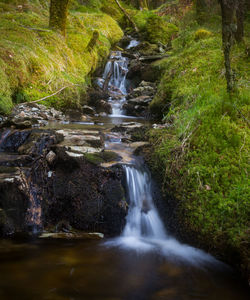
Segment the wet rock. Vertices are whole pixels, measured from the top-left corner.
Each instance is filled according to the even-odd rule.
[[[118,46],[125,49],[130,43],[132,39],[130,36],[125,36],[119,41]]]
[[[84,233],[86,232],[61,232],[51,233],[43,232],[39,237],[39,238],[46,239],[57,239],[76,240],[99,240],[104,238],[104,234],[96,232]]]
[[[147,142],[134,142],[129,145],[132,149],[133,147],[133,152],[135,155],[139,155],[139,154],[143,148],[148,147],[150,144]]]
[[[91,106],[84,105],[82,110],[83,112],[84,113],[88,115],[95,115],[96,112],[94,108],[90,107]]]
[[[51,151],[46,155],[46,159],[49,164],[51,164],[55,161],[56,157],[56,154],[52,151]]]
[[[111,129],[113,130],[110,131],[115,132],[130,133],[132,131],[137,128],[142,128],[143,126],[143,124],[136,122],[123,122],[122,124],[118,125]]]
[[[100,100],[100,101],[97,106],[97,111],[98,113],[102,113],[111,114],[112,113],[112,109],[111,105],[107,102],[103,100]]]
[[[12,171],[7,173],[0,173],[0,235],[5,236],[13,234],[15,232],[19,232],[23,231],[27,229],[27,224],[25,221],[26,213],[28,209],[29,202],[22,190],[20,186],[21,179],[19,171],[14,171],[12,168]]]
[[[134,51],[132,52],[136,52],[141,56],[149,56],[156,55],[162,52],[160,51],[159,46],[160,45],[154,44],[150,44],[150,43],[146,41],[141,43],[132,49]]]
[[[69,109],[65,111],[65,113],[67,120],[74,122],[81,121],[82,121],[84,116],[82,111],[73,109]]]
[[[88,147],[99,148],[103,147],[104,143],[103,137],[100,135],[98,131],[91,131],[71,130],[65,129],[63,130],[58,130],[57,133],[62,135],[64,138],[63,142],[60,143],[61,146],[66,146],[70,147],[75,146],[83,146]]]
[[[0,130],[0,141],[1,139],[0,147],[0,151],[11,152],[16,152],[21,145],[23,145],[28,138],[31,133],[31,130],[22,130],[24,131],[16,130],[11,130],[7,129],[8,134],[5,138],[4,136],[6,132],[7,131],[2,130],[1,132]]]

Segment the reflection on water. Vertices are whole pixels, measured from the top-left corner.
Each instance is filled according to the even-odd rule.
[[[135,254],[135,252],[123,251],[116,248],[104,248],[100,242],[94,241],[81,241],[67,242],[39,240],[24,244],[0,241],[0,300],[14,300],[49,299],[53,300],[112,299],[136,300],[145,299],[163,299],[174,300],[209,299],[213,300],[220,299],[231,300],[235,299],[239,300],[247,299],[247,290],[239,284],[233,273],[226,270],[219,270],[209,267],[200,269],[186,264],[176,264],[153,253]]]

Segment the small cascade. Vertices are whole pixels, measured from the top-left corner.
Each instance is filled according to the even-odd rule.
[[[153,203],[152,197],[151,186],[151,181],[148,172],[139,170],[134,167],[124,165],[124,168],[126,172],[127,186],[129,197],[130,206],[129,211],[127,218],[127,222],[122,236],[128,237],[132,236],[138,238],[145,237],[163,239],[167,237],[163,224]]]
[[[140,43],[138,40],[132,39],[134,40],[131,40],[129,44],[126,48],[126,49],[130,49],[138,46]]]
[[[125,249],[132,250],[142,253],[150,251],[154,251],[170,260],[187,262],[194,265],[198,265],[215,263],[218,264],[218,261],[210,255],[196,248],[194,248],[188,245],[182,244],[166,232],[164,225],[153,202],[150,173],[143,166],[123,165],[126,175],[128,202],[129,200],[129,210],[126,220],[126,224],[121,236],[106,243],[109,246],[117,246]]]
[[[123,115],[122,107],[126,99],[127,92],[126,83],[126,76],[128,72],[128,59],[122,56],[122,53],[119,51],[112,52],[109,60],[106,65],[103,75],[103,82],[104,80],[103,87],[107,81],[108,85],[108,88],[111,96],[109,100],[112,107],[112,116],[119,116]]]

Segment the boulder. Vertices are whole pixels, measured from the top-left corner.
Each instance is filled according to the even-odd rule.
[[[91,106],[84,105],[82,109],[83,113],[89,115],[95,115],[96,112],[94,108],[90,107]]]

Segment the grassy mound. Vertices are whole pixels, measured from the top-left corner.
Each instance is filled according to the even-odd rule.
[[[151,141],[155,146],[152,160],[154,169],[162,174],[165,184],[165,188],[172,191],[179,204],[179,215],[186,227],[200,235],[210,247],[217,248],[224,256],[236,253],[240,256],[239,261],[244,261],[243,268],[247,268],[247,249],[249,233],[248,229],[250,212],[249,167],[249,148],[250,144],[249,131],[249,101],[250,97],[249,84],[249,36],[245,36],[245,43],[234,46],[232,53],[232,64],[238,89],[231,99],[227,94],[226,89],[224,62],[221,41],[220,22],[219,18],[200,27],[194,20],[193,15],[189,16],[189,23],[184,19],[185,24],[180,24],[181,30],[177,39],[173,41],[173,49],[170,57],[154,64],[163,75],[157,93],[151,105],[151,109],[155,114],[163,115],[169,129],[151,131]]]
[[[47,100],[46,104],[55,106],[59,108],[70,107],[78,107],[84,101],[82,96],[89,81],[89,76],[108,54],[112,44],[116,43],[123,35],[122,31],[114,19],[99,10],[89,10],[84,6],[73,3],[69,14],[67,28],[67,39],[48,29],[49,11],[49,1],[29,0],[30,1],[0,1],[0,113],[9,113],[14,103],[36,100],[51,94],[65,86],[70,86],[61,93]],[[92,50],[87,47],[95,31],[99,31],[99,38]]]

